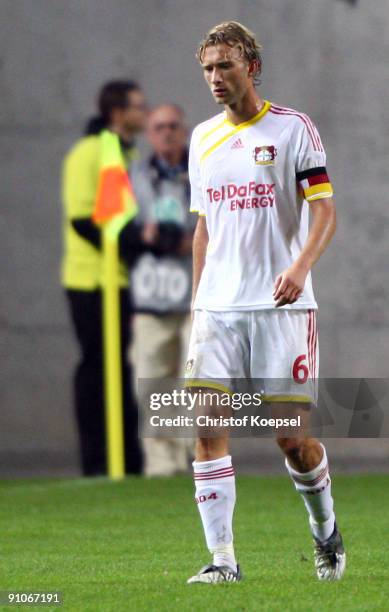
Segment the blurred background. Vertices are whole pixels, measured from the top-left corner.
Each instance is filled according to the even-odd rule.
[[[389,2],[330,0],[196,0],[142,0],[113,0],[102,2],[91,0],[0,0],[1,18],[0,55],[0,82],[1,194],[2,218],[0,247],[1,277],[0,477],[12,478],[29,475],[76,475],[80,473],[78,446],[71,393],[71,372],[77,359],[77,348],[71,332],[59,277],[62,235],[60,185],[60,164],[69,147],[80,137],[86,118],[94,113],[96,93],[103,83],[112,78],[135,78],[141,85],[151,106],[172,100],[185,109],[190,129],[216,112],[195,57],[197,43],[211,26],[227,19],[237,19],[257,33],[264,47],[261,93],[267,100],[305,112],[317,123],[327,152],[329,173],[334,185],[338,212],[338,231],[331,248],[313,272],[319,310],[322,377],[388,377],[389,334],[388,241],[389,208],[388,204],[389,128],[386,99],[389,92]],[[335,440],[326,443],[335,470],[376,471],[389,470],[389,445],[387,440]],[[284,472],[283,462],[272,440],[246,443],[235,441],[235,461],[242,471]],[[145,153],[147,145],[139,139],[140,148]]]

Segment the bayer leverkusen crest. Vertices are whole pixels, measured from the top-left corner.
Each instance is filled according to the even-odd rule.
[[[256,165],[275,165],[275,160],[277,153],[277,148],[273,145],[266,146],[259,146],[254,148],[253,153],[253,157]]]

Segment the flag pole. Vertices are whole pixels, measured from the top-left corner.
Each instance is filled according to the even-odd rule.
[[[120,322],[119,275],[118,236],[115,230],[116,223],[110,222],[103,229],[103,246],[104,268],[103,299],[104,374],[105,382],[106,445],[107,449],[108,474],[111,479],[119,480],[125,477],[123,416],[121,352]]]
[[[125,477],[125,466],[123,412],[122,365],[120,290],[120,273],[119,236],[121,231],[137,214],[138,209],[129,177],[123,159],[118,135],[105,129],[101,134],[101,165],[93,219],[101,228],[103,253],[103,276],[102,280],[103,310],[104,387],[106,436],[108,476],[116,481]]]

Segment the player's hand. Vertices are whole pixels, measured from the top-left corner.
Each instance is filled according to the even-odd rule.
[[[273,293],[273,297],[276,303],[276,307],[280,307],[287,304],[294,304],[301,295],[303,291],[308,272],[309,271],[295,263],[276,277]]]

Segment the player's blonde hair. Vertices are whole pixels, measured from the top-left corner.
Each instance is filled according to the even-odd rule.
[[[254,33],[237,21],[227,21],[213,27],[206,35],[204,39],[200,42],[196,55],[197,59],[202,63],[205,51],[207,47],[219,44],[226,44],[231,47],[236,47],[240,48],[242,56],[249,62],[256,60],[258,68],[254,76],[254,82],[258,84],[260,75],[262,70],[262,59],[261,55],[262,45],[257,41]]]

